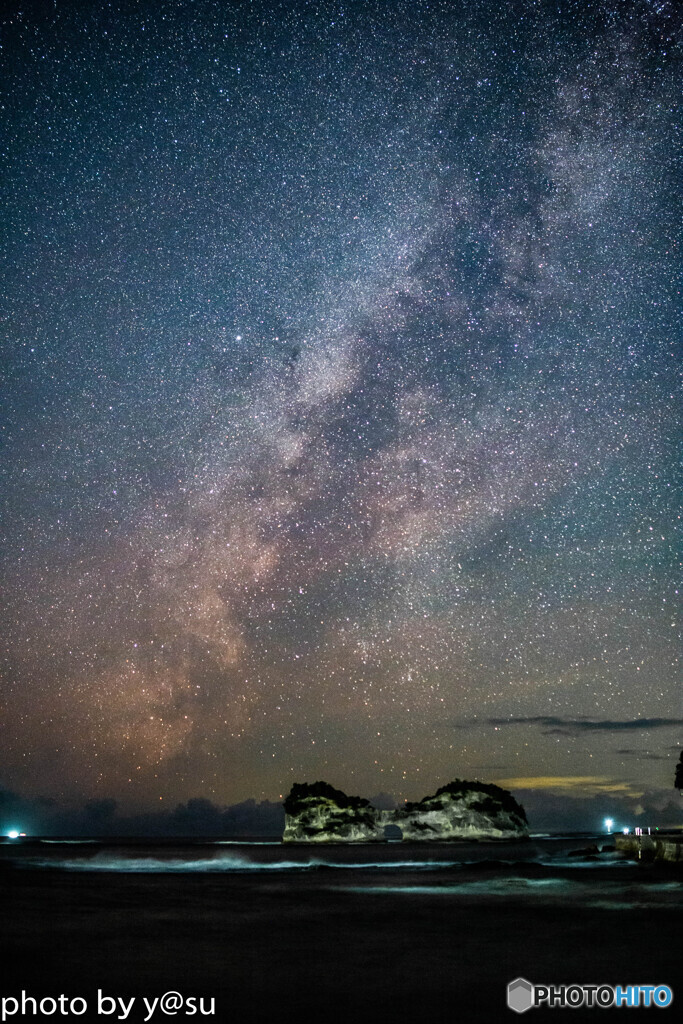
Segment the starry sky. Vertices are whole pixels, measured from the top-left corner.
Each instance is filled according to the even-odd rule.
[[[139,809],[198,796],[220,803],[285,796],[292,782],[323,778],[348,792],[418,799],[455,776],[561,793],[671,793],[683,721],[676,657],[677,390],[676,112],[680,35],[672,4],[657,0],[477,2],[269,2],[71,3],[6,4],[2,21],[2,280],[2,676],[0,684],[0,783],[31,797],[110,797]]]

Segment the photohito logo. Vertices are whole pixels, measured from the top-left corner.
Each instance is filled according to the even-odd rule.
[[[604,1007],[668,1007],[673,999],[672,989],[666,985],[574,985],[535,985],[521,976],[508,984],[507,1002],[510,1009],[520,1014],[534,1007],[545,1006],[553,1008]]]

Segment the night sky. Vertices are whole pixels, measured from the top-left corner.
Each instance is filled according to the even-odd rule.
[[[683,720],[676,657],[677,394],[676,103],[679,70],[674,6],[667,2],[285,2],[55,3],[8,4],[2,22],[2,503],[3,653],[0,698],[0,787],[63,801],[113,796],[122,807],[156,809],[199,795],[219,804],[284,796],[293,782],[323,778],[348,792],[418,799],[455,776],[496,781],[522,791],[670,800]]]

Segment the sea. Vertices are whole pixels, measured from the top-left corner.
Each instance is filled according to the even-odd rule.
[[[130,1021],[207,1020],[230,1024],[257,1022],[501,1022],[519,1019],[507,1005],[508,985],[518,978],[556,992],[571,986],[668,986],[673,998],[667,1007],[592,1007],[532,1006],[527,1020],[602,1020],[625,1008],[638,1018],[672,1019],[683,1007],[680,870],[672,866],[633,863],[614,850],[610,836],[538,834],[525,842],[331,845],[285,845],[273,838],[177,840],[19,839],[0,843],[0,1020]]]

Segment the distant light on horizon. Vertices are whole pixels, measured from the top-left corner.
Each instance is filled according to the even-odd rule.
[[[613,819],[609,818],[606,818],[604,823],[608,833],[611,833],[614,823]]]
[[[7,833],[7,835],[10,839],[14,839],[18,838],[20,834],[18,830],[12,830]]]

